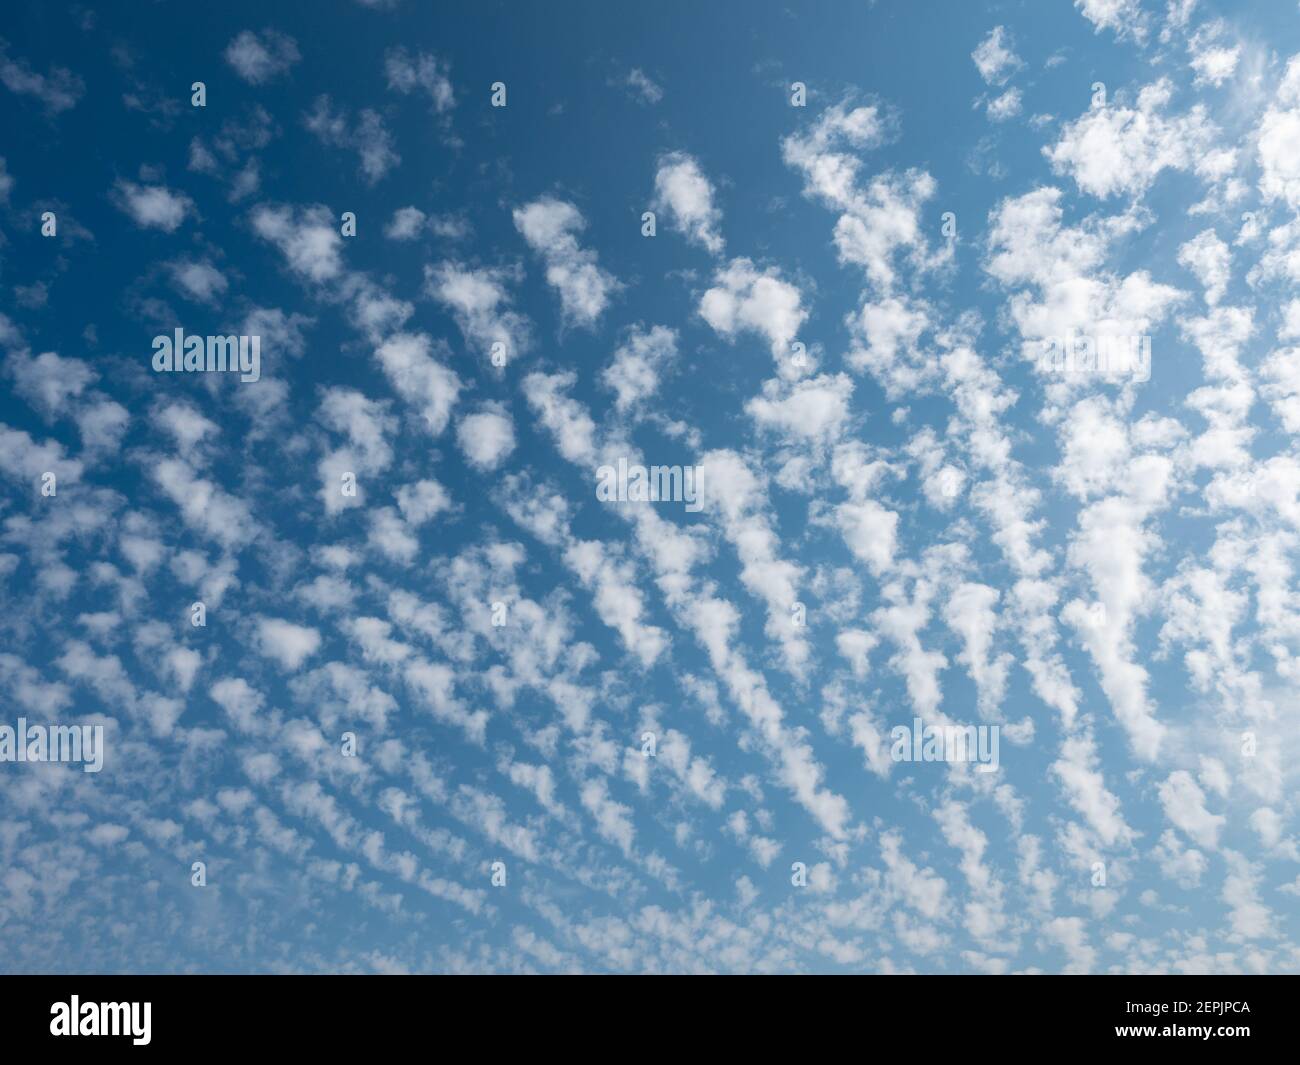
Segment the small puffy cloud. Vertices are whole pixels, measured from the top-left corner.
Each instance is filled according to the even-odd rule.
[[[622,344],[616,349],[612,362],[602,371],[601,379],[604,385],[616,393],[615,405],[619,412],[630,411],[659,389],[661,370],[675,359],[677,352],[677,334],[675,330],[662,326],[655,326],[647,330],[633,326]]]
[[[287,313],[278,308],[253,307],[245,317],[242,332],[247,335],[260,337],[263,357],[285,355],[292,358],[300,358],[307,348],[304,331],[315,323],[315,319],[297,312]]]
[[[762,394],[748,401],[745,406],[746,411],[760,427],[776,431],[788,440],[825,443],[835,440],[849,415],[849,401],[854,387],[845,373],[800,380],[789,384],[776,380],[766,381]]]
[[[1002,25],[998,25],[986,36],[970,55],[984,81],[991,85],[1002,85],[1023,63],[1015,53],[1008,33]]]
[[[1213,230],[1207,229],[1180,246],[1178,252],[1178,262],[1192,271],[1204,288],[1206,302],[1212,306],[1218,303],[1224,294],[1230,277],[1231,252],[1228,246]]]
[[[1063,740],[1059,759],[1052,765],[1052,773],[1060,782],[1071,805],[1087,822],[1090,828],[1105,845],[1128,844],[1134,837],[1134,832],[1124,819],[1118,798],[1107,789],[1103,775],[1099,768],[1096,746],[1086,734]]]
[[[606,308],[612,295],[621,287],[616,279],[598,266],[596,253],[579,245],[576,237],[586,226],[585,220],[574,204],[547,197],[513,210],[513,219],[517,229],[529,245],[545,262],[547,282],[559,292],[564,322],[593,327]]]
[[[1141,89],[1132,108],[1115,101],[1093,108],[1078,119],[1066,124],[1057,143],[1042,150],[1056,173],[1071,175],[1081,190],[1104,199],[1118,193],[1139,195],[1147,190],[1164,169],[1188,170],[1202,165],[1218,133],[1200,104],[1184,115],[1166,116],[1165,110],[1174,90],[1167,78]]]
[[[219,432],[218,426],[191,404],[184,401],[174,401],[158,407],[153,411],[151,419],[155,426],[163,431],[175,441],[180,452],[190,459],[194,451],[204,440],[215,437]]]
[[[108,823],[104,823],[96,826],[87,833],[87,839],[96,847],[112,847],[125,841],[129,835],[129,829],[121,825]]]
[[[740,333],[746,331],[758,333],[766,339],[775,358],[789,355],[791,345],[808,315],[802,304],[802,297],[798,287],[781,279],[777,268],[768,268],[760,272],[749,258],[736,258],[715,273],[713,286],[704,293],[699,304],[699,313],[714,330],[733,342]]]
[[[1210,850],[1217,849],[1219,831],[1226,822],[1224,817],[1210,813],[1205,806],[1205,795],[1188,771],[1179,770],[1172,773],[1159,787],[1159,795],[1167,819],[1200,846]]]
[[[631,856],[635,831],[631,818],[631,808],[613,799],[603,778],[597,777],[588,781],[581,789],[580,800],[595,822],[597,831],[602,837],[618,846],[626,856]]]
[[[1104,268],[1111,241],[1125,229],[1113,230],[1090,221],[1075,227],[1063,226],[1062,190],[1043,186],[1021,196],[1003,200],[990,215],[989,254],[984,267],[991,276],[1016,293],[1007,305],[1011,317],[1023,337],[1025,357],[1041,360],[1044,338],[1076,336],[1125,337],[1148,335],[1184,296],[1179,290],[1156,282],[1144,269],[1119,277]],[[1065,375],[1062,385],[1074,379]]]
[[[97,380],[97,374],[85,363],[76,359],[62,357],[53,352],[45,352],[33,358],[25,351],[15,350],[5,359],[4,372],[15,381],[14,391],[45,417],[53,419],[68,411],[72,401],[78,399]]]
[[[426,334],[401,333],[388,338],[376,351],[376,357],[394,390],[419,411],[430,434],[436,436],[445,430],[463,384],[456,373],[431,356],[432,342]]]
[[[392,461],[393,453],[389,438],[397,427],[397,421],[389,412],[389,403],[370,399],[353,388],[331,387],[324,392],[317,415],[322,424],[346,437],[349,447],[359,464],[358,471],[378,472],[387,468]]]
[[[190,298],[202,303],[212,303],[226,292],[228,283],[224,275],[208,260],[181,259],[168,263],[168,271],[176,288]]]
[[[224,54],[227,61],[242,79],[253,85],[261,85],[287,72],[301,58],[295,39],[268,27],[259,33],[248,30],[242,31],[229,43]]]
[[[130,421],[130,416],[125,407],[115,401],[106,399],[83,408],[77,415],[77,424],[84,446],[91,451],[114,452],[118,448]]]
[[[428,522],[439,514],[451,509],[453,504],[445,488],[436,481],[426,479],[401,487],[396,493],[398,507],[403,519],[410,525],[417,527]]]
[[[866,301],[859,311],[845,317],[854,344],[844,359],[853,370],[869,372],[884,386],[891,399],[928,386],[940,375],[938,355],[926,351],[920,339],[931,327],[929,306],[921,301],[914,301],[905,296]]]
[[[405,94],[420,90],[429,97],[432,110],[440,116],[455,107],[454,91],[450,79],[450,65],[431,54],[420,52],[411,53],[401,46],[390,49],[385,55],[385,71],[389,89]]]
[[[473,232],[472,227],[466,218],[460,215],[446,213],[431,216],[428,221],[430,231],[436,236],[444,240],[454,241],[467,239]]]
[[[513,422],[503,407],[488,405],[481,410],[462,419],[457,428],[457,438],[460,449],[471,466],[480,471],[494,470],[514,449],[516,445]]]
[[[155,482],[167,497],[179,508],[185,523],[216,543],[241,546],[251,541],[257,533],[257,526],[247,502],[225,491],[217,484],[200,476],[188,462],[178,458],[159,461],[151,470]]]
[[[54,115],[74,107],[84,92],[84,82],[80,77],[64,67],[53,67],[44,75],[32,70],[27,62],[11,58],[8,54],[8,43],[0,38],[0,81],[10,91],[18,95],[32,96],[41,102],[49,114]]]
[[[427,215],[418,208],[413,206],[406,206],[396,210],[392,218],[384,230],[384,235],[390,239],[402,241],[415,239],[423,231],[427,221]]]
[[[1094,26],[1097,33],[1107,29],[1113,31],[1120,40],[1130,37],[1139,42],[1144,41],[1147,35],[1147,21],[1139,0],[1075,0],[1075,6]]]
[[[504,285],[509,276],[506,272],[485,268],[473,269],[448,260],[425,268],[425,292],[450,310],[467,342],[478,348],[483,355],[490,355],[493,344],[504,343],[506,361],[514,359],[529,346],[530,330],[528,319],[513,309],[511,296]]]
[[[1217,21],[1203,27],[1194,34],[1188,44],[1188,51],[1191,56],[1190,65],[1195,73],[1195,82],[1199,85],[1211,85],[1217,87],[1233,75],[1237,67],[1241,52],[1240,45],[1226,46],[1219,42],[1223,29],[1223,24]]]
[[[997,122],[1005,121],[1020,114],[1022,97],[1019,88],[1011,88],[988,103],[986,111],[990,120]]]
[[[315,100],[312,110],[305,117],[305,126],[326,145],[355,150],[359,157],[361,173],[368,184],[375,184],[402,161],[396,150],[392,137],[379,113],[371,109],[363,109],[355,118],[345,109],[335,110],[328,95],[323,94]]]
[[[193,201],[183,193],[175,192],[163,185],[145,185],[119,180],[115,186],[112,197],[117,206],[131,217],[137,225],[146,228],[157,228],[169,233],[174,232],[194,209]]]
[[[949,245],[932,256],[927,250],[920,216],[925,203],[934,195],[938,185],[929,173],[915,169],[900,173],[889,171],[876,173],[863,183],[858,180],[864,164],[860,154],[882,145],[890,134],[894,119],[873,104],[850,108],[846,102],[826,109],[818,118],[811,131],[787,137],[782,142],[783,160],[804,174],[804,194],[839,212],[832,237],[841,261],[862,266],[873,283],[883,289],[892,289],[897,279],[895,254],[907,248],[912,267],[920,272],[940,266],[951,253]]]
[[[1224,880],[1221,899],[1229,908],[1229,921],[1234,935],[1246,939],[1275,939],[1277,935],[1274,915],[1261,900],[1259,894],[1262,878],[1260,866],[1249,861],[1241,854],[1225,849],[1224,858],[1229,871]]]
[[[1257,151],[1261,173],[1259,183],[1260,190],[1266,200],[1281,200],[1293,209],[1300,207],[1300,55],[1295,55],[1289,61],[1275,100],[1262,117],[1257,130]]]
[[[419,542],[392,507],[381,507],[370,512],[369,527],[367,541],[377,552],[389,560],[402,565],[408,565],[415,560],[419,552]]]
[[[258,620],[256,630],[259,653],[274,660],[286,671],[296,671],[302,663],[319,649],[321,641],[320,633],[314,628],[302,626],[280,619],[263,617]]]
[[[630,71],[625,79],[624,84],[639,101],[649,104],[659,103],[663,96],[663,90],[642,71],[637,67]]]
[[[713,204],[714,189],[694,158],[682,152],[673,152],[660,156],[655,179],[655,198],[653,204],[655,210],[668,212],[671,225],[693,242],[700,245],[713,254],[720,254],[723,248],[723,241],[718,231],[722,213]]]
[[[1161,874],[1187,890],[1199,886],[1202,876],[1208,868],[1209,862],[1201,852],[1193,848],[1185,848],[1174,830],[1166,829],[1151,855],[1159,861]]]
[[[250,220],[257,235],[278,247],[293,272],[313,282],[321,283],[335,280],[342,271],[341,251],[342,238],[331,211],[320,205],[301,208],[276,205],[261,205],[253,210]]]

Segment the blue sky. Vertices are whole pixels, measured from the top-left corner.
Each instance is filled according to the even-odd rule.
[[[338,2],[323,6],[27,5],[0,24],[0,580],[0,721],[102,726],[105,766],[0,761],[0,967],[6,971],[973,972],[1297,972],[1300,583],[1300,15],[1295,6],[1121,0],[1038,3],[729,3],[474,5]],[[257,336],[259,375],[154,372],[154,338]],[[598,470],[620,463],[697,468],[706,506],[598,499]],[[998,768],[894,758],[892,728],[997,729]],[[1150,354],[1109,370],[1043,357],[1087,342]]]

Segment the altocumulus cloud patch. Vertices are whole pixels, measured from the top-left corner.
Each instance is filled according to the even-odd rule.
[[[731,3],[637,11],[624,4],[434,10],[412,3],[53,10],[1,34],[0,395],[0,964],[6,971],[959,972],[1276,972],[1300,970],[1300,573],[1300,26],[1288,5],[1061,1],[1021,12],[990,4],[912,5]]]

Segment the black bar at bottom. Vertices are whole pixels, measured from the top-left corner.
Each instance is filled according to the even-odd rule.
[[[481,1047],[488,1054],[518,1041],[529,1054],[551,1049],[606,1055],[626,1039],[632,1047],[656,1043],[664,1053],[713,1043],[730,1054],[756,1043],[768,1057],[780,1047],[830,1053],[829,1037],[862,1039],[864,1051],[878,1050],[877,1036],[890,1033],[921,1048],[1099,1048],[1174,1043],[1180,1054],[1198,1044],[1213,1053],[1273,1051],[1293,1048],[1299,985],[1295,977],[1048,977],[918,976],[718,978],[693,977],[694,986],[649,977],[241,976],[0,976],[0,1030],[6,1058],[14,1051],[143,1052],[270,1050],[360,1052],[426,1039],[429,1050]]]

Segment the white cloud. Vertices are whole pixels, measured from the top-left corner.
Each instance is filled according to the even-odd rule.
[[[1137,223],[1130,213],[1102,220],[1090,219],[1075,227],[1062,226],[1061,190],[1047,186],[1001,202],[990,215],[989,252],[984,269],[1012,292],[1006,310],[1022,336],[1024,355],[1041,367],[1047,339],[1076,337],[1139,337],[1149,335],[1184,296],[1176,288],[1155,282],[1144,269],[1119,277],[1103,267],[1111,242],[1132,231]],[[1086,374],[1057,374],[1055,383],[1064,388],[1081,387]]]
[[[1173,94],[1173,86],[1167,78],[1142,88],[1132,108],[1116,100],[1094,108],[1063,128],[1059,142],[1042,150],[1057,174],[1070,174],[1081,190],[1104,199],[1118,193],[1138,196],[1149,189],[1163,169],[1188,170],[1202,165],[1215,141],[1218,132],[1201,105],[1195,105],[1188,113],[1167,118],[1164,112]]]
[[[663,98],[663,90],[639,68],[633,68],[628,74],[625,80],[625,84],[640,101],[649,104],[656,104]]]
[[[1282,200],[1292,209],[1300,207],[1300,54],[1291,57],[1273,103],[1262,117],[1256,132],[1258,158],[1261,171],[1259,187],[1266,200]]]
[[[46,417],[51,419],[65,414],[99,377],[85,362],[63,357],[53,352],[46,352],[34,357],[22,350],[14,350],[5,360],[5,373],[14,379],[15,392]]]
[[[313,628],[299,625],[280,619],[263,617],[258,619],[256,631],[260,653],[274,660],[287,672],[296,671],[306,659],[312,656],[320,648],[321,640],[319,631]]]
[[[467,461],[475,469],[486,472],[497,468],[516,447],[513,423],[509,415],[504,409],[489,406],[462,419],[457,428],[457,441]]]
[[[1195,34],[1187,46],[1192,58],[1190,64],[1196,75],[1195,82],[1199,85],[1209,84],[1218,87],[1235,73],[1241,53],[1240,46],[1226,46],[1215,42],[1216,33],[1208,27]]]
[[[635,834],[635,830],[630,817],[632,812],[631,808],[610,798],[606,781],[601,778],[592,778],[583,785],[580,794],[582,805],[593,816],[599,835],[616,844],[626,857],[631,855]]]
[[[500,271],[470,268],[454,262],[446,261],[425,268],[425,291],[451,311],[464,337],[485,356],[490,356],[494,344],[505,344],[504,357],[507,365],[526,350],[530,342],[530,327],[527,319],[513,309],[511,297],[505,286],[508,275]]]
[[[27,62],[10,58],[7,52],[7,43],[0,38],[0,80],[10,92],[21,95],[30,95],[41,101],[48,113],[54,115],[74,107],[84,92],[85,87],[83,79],[64,67],[51,67],[48,74],[43,75],[33,70]]]
[[[1022,93],[1017,87],[1008,90],[988,103],[987,108],[988,117],[993,121],[998,122],[1006,121],[1020,114],[1022,107]]]
[[[141,185],[127,181],[118,181],[114,190],[114,202],[141,227],[161,229],[168,233],[174,232],[194,209],[193,201],[187,196],[161,185]]]
[[[431,107],[436,114],[442,115],[454,108],[456,103],[453,88],[449,77],[450,68],[448,63],[431,54],[420,52],[410,53],[401,46],[388,50],[385,54],[385,71],[389,88],[404,94],[420,89],[429,97]]]
[[[863,182],[859,180],[863,160],[845,149],[863,154],[883,144],[892,133],[893,119],[874,104],[849,109],[848,104],[838,104],[821,113],[809,132],[786,137],[781,143],[784,162],[804,173],[804,194],[839,212],[832,239],[842,262],[863,266],[871,282],[885,292],[893,288],[897,280],[895,254],[906,249],[912,267],[920,272],[942,265],[951,255],[950,246],[931,254],[924,239],[919,211],[934,195],[938,185],[930,174],[915,168],[902,173],[884,171]]]
[[[346,109],[335,111],[329,96],[324,94],[317,97],[310,112],[305,115],[305,126],[326,145],[354,150],[359,156],[361,173],[368,184],[375,184],[401,163],[401,158],[395,148],[393,138],[380,114],[372,109],[364,109],[354,118]]]
[[[604,385],[616,394],[615,407],[619,412],[626,412],[634,409],[659,390],[662,372],[676,359],[678,335],[675,330],[662,326],[654,326],[647,330],[640,327],[632,327],[624,340],[615,351],[612,361],[602,372],[601,379]]]
[[[1022,67],[1023,63],[1015,53],[1010,37],[1004,26],[998,25],[992,29],[970,55],[984,81],[991,85],[1003,85],[1014,72]]]
[[[441,434],[446,427],[462,387],[462,382],[456,373],[432,357],[430,338],[424,334],[400,333],[389,337],[376,349],[375,356],[393,389],[419,411],[427,431],[434,436]]]
[[[1130,37],[1141,43],[1147,36],[1147,19],[1138,0],[1075,0],[1075,6],[1094,26],[1099,34],[1104,28],[1113,31],[1120,40]]]
[[[224,53],[226,60],[242,79],[254,85],[261,85],[287,72],[301,58],[295,39],[268,27],[259,34],[249,30],[242,31],[230,42]]]
[[[1132,842],[1135,834],[1127,824],[1121,812],[1119,800],[1106,788],[1104,779],[1097,767],[1098,758],[1095,745],[1090,736],[1078,735],[1062,741],[1059,759],[1052,765],[1052,771],[1065,788],[1067,799],[1107,848]]]
[[[386,238],[397,240],[410,240],[416,238],[425,227],[427,220],[426,214],[418,208],[413,206],[398,208],[384,231]]]
[[[1210,850],[1217,849],[1219,832],[1226,821],[1224,817],[1212,814],[1205,808],[1205,795],[1190,774],[1182,769],[1170,774],[1159,788],[1159,794],[1166,818],[1201,847]]]
[[[399,511],[407,523],[417,527],[433,519],[439,514],[451,509],[453,505],[449,494],[438,482],[426,479],[401,487],[396,494]]]
[[[616,279],[598,266],[596,253],[579,245],[576,236],[587,224],[574,204],[550,198],[543,198],[513,210],[514,225],[529,245],[545,262],[547,282],[559,292],[564,322],[593,327],[607,306],[610,298],[622,287]]]
[[[756,332],[766,339],[774,356],[778,358],[790,355],[790,346],[807,317],[799,288],[781,279],[778,269],[771,267],[760,272],[749,258],[736,258],[715,272],[713,284],[700,298],[699,313],[714,330],[733,342],[742,331]]]
[[[338,279],[343,269],[341,257],[342,237],[329,210],[319,205],[303,208],[284,206],[262,205],[251,211],[250,220],[257,235],[277,246],[294,272],[313,282],[321,283]]]
[[[192,299],[204,303],[213,303],[227,291],[228,283],[224,275],[209,260],[179,259],[168,264],[169,271],[177,288]]]
[[[1227,244],[1221,240],[1213,230],[1205,230],[1180,246],[1178,252],[1178,262],[1193,272],[1204,288],[1206,302],[1212,306],[1218,303],[1224,294],[1231,275],[1231,252]]]
[[[655,211],[667,211],[674,229],[715,255],[723,251],[723,241],[718,231],[722,213],[714,206],[714,189],[694,158],[682,152],[672,152],[659,157],[655,178],[655,198],[653,204]]]
[[[803,440],[828,444],[837,438],[849,417],[849,403],[853,390],[852,382],[846,374],[820,376],[787,383],[776,380],[765,382],[762,394],[746,401],[745,410],[759,426],[777,431],[788,440]]]

